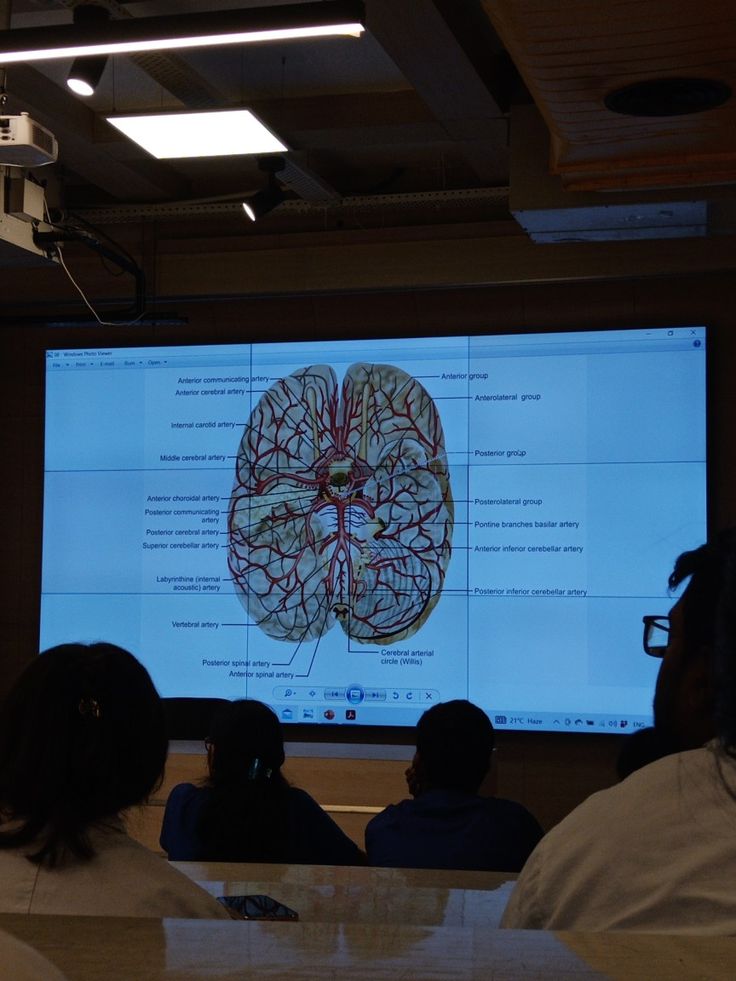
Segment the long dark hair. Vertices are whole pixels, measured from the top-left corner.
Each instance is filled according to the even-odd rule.
[[[145,800],[160,782],[168,749],[162,703],[145,668],[129,652],[109,643],[67,644],[52,648],[37,657],[16,681],[0,713],[0,848],[14,848],[32,844],[29,860],[54,866],[68,854],[86,860],[95,854],[88,833],[91,827],[116,817],[124,809]]]
[[[288,784],[280,769],[284,761],[283,733],[278,718],[267,706],[257,700],[238,700],[221,707],[214,716],[210,729],[210,775],[207,784],[210,790],[199,824],[204,856],[208,861],[252,861],[275,862],[288,860]]]

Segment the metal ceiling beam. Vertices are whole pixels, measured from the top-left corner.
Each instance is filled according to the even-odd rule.
[[[467,206],[473,208],[483,205],[508,202],[509,187],[495,187],[451,190],[446,191],[352,196],[320,201],[290,200],[278,205],[279,214],[324,214],[328,211],[345,213],[386,209],[413,211],[422,208],[435,208],[445,205]],[[76,214],[97,225],[107,225],[133,223],[145,219],[166,219],[170,220],[223,215],[242,215],[241,201],[213,199],[160,203],[124,204],[75,209]]]
[[[367,27],[442,125],[479,178],[490,183],[497,180],[502,158],[506,151],[505,141],[499,145],[498,136],[499,121],[505,120],[501,109],[455,35],[431,0],[414,0],[410,3],[398,3],[394,0],[373,0],[368,6]]]
[[[151,52],[151,53],[131,55],[130,59],[154,81],[169,92],[186,107],[193,110],[221,109],[228,103],[223,94],[186,63],[177,55],[164,52]]]

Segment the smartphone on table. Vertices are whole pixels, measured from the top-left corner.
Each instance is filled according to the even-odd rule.
[[[217,897],[217,901],[223,905],[238,918],[249,919],[298,921],[298,913],[273,898],[266,895],[235,895]]]

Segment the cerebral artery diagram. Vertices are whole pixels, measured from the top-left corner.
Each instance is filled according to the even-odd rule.
[[[439,599],[451,555],[454,512],[441,420],[435,404],[422,384],[397,366],[356,362],[349,367],[340,386],[332,366],[306,366],[277,381],[261,396],[246,425],[237,455],[236,478],[229,509],[229,567],[236,589],[253,622],[271,638],[298,643],[323,636],[337,621],[350,639],[361,644],[388,645],[412,636],[427,620]]]

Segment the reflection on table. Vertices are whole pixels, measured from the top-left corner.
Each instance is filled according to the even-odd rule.
[[[214,896],[253,894],[268,895],[298,912],[301,922],[392,924],[463,927],[470,926],[493,928],[498,925],[516,876],[507,873],[389,869],[353,867],[187,862],[173,864]]]
[[[557,934],[534,931],[500,931],[478,928],[425,927],[385,924],[277,923],[101,917],[77,917],[7,914],[0,915],[0,927],[34,947],[73,981],[233,981],[253,978],[301,981],[343,977],[395,981],[399,978],[482,981],[492,978],[594,979],[611,978],[623,981],[649,981],[653,978],[707,978],[713,981],[731,981],[736,960],[736,940],[729,938],[693,938],[627,934]]]

